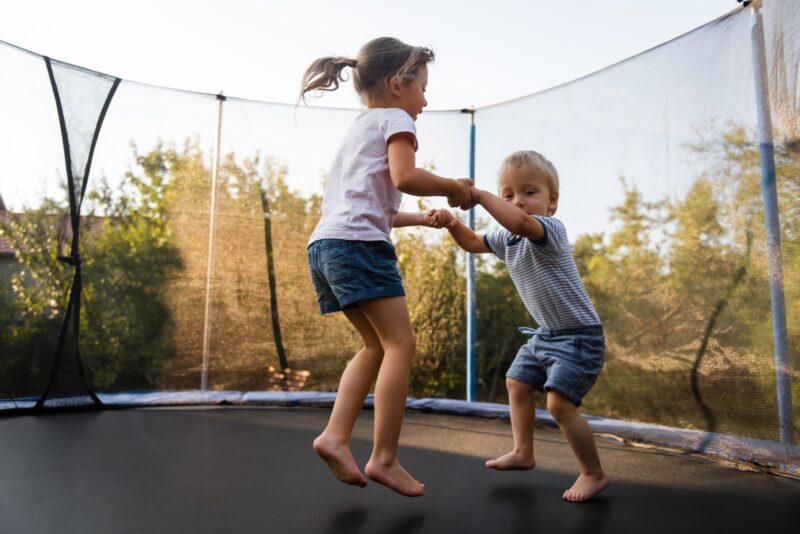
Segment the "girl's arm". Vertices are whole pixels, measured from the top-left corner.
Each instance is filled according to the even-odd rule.
[[[479,253],[487,253],[492,251],[486,245],[482,237],[474,232],[468,227],[462,223],[447,210],[441,209],[437,210],[431,210],[428,215],[432,222],[431,226],[438,228],[445,227],[459,246],[468,252]]]
[[[443,178],[427,171],[416,167],[415,156],[412,142],[404,136],[400,136],[390,141],[388,145],[388,154],[390,178],[397,189],[401,192],[417,196],[445,196],[452,207],[460,207],[468,210],[472,205],[470,189],[472,181],[468,179],[458,180]]]
[[[393,227],[396,228],[412,226],[432,226],[426,213],[398,212],[394,220]]]
[[[541,223],[518,207],[496,196],[489,192],[473,188],[472,193],[475,203],[479,204],[485,208],[497,222],[513,234],[518,236],[530,238],[536,241],[541,240],[544,236],[545,231]]]

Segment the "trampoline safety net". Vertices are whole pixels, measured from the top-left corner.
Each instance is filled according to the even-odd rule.
[[[0,412],[100,404],[106,394],[149,391],[334,391],[343,368],[360,341],[341,315],[320,317],[306,266],[306,243],[319,215],[325,174],[342,135],[359,111],[278,104],[168,89],[122,79],[51,59],[0,41],[0,68],[11,75],[0,87]],[[512,150],[535,149],[554,161],[561,178],[558,218],[565,222],[579,271],[603,322],[607,341],[606,367],[582,406],[585,413],[633,423],[663,425],[665,432],[690,431],[741,438],[744,459],[757,462],[760,448],[773,451],[771,465],[781,472],[800,473],[797,444],[800,419],[800,90],[800,4],[791,0],[765,0],[757,12],[744,7],[637,56],[549,90],[473,110],[477,187],[495,191],[498,164]],[[442,231],[401,228],[394,236],[418,347],[410,389],[413,397],[464,399],[466,383],[466,257]],[[505,403],[504,373],[524,339],[516,327],[533,325],[501,263],[479,256],[476,280],[476,396],[479,401]],[[454,111],[427,111],[418,119],[419,162],[445,176],[468,176],[470,157],[470,114]],[[445,206],[441,199],[406,197],[402,209],[409,211]],[[480,207],[476,215],[480,232],[497,226]]]

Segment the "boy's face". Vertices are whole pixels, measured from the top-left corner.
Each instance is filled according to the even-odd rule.
[[[507,168],[500,178],[500,197],[520,208],[529,215],[538,215],[547,216],[555,212],[558,199],[557,193],[551,192],[547,175],[538,168],[525,165],[517,169]]]

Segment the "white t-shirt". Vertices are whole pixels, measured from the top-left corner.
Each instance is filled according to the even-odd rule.
[[[409,133],[414,137],[414,149],[417,150],[415,122],[404,110],[397,108],[372,108],[360,113],[345,135],[331,167],[321,210],[321,218],[309,240],[309,244],[321,239],[338,239],[367,241],[390,240],[389,234],[402,199],[402,194],[390,180],[387,141],[396,134]]]

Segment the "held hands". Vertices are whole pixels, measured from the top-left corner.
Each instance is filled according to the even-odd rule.
[[[452,181],[454,182],[452,192],[447,197],[449,207],[458,207],[463,210],[467,210],[473,207],[475,203],[472,194],[473,180],[466,178],[463,178]]]
[[[430,209],[425,216],[425,226],[438,229],[440,228],[447,227],[453,223],[456,219],[447,209]]]

